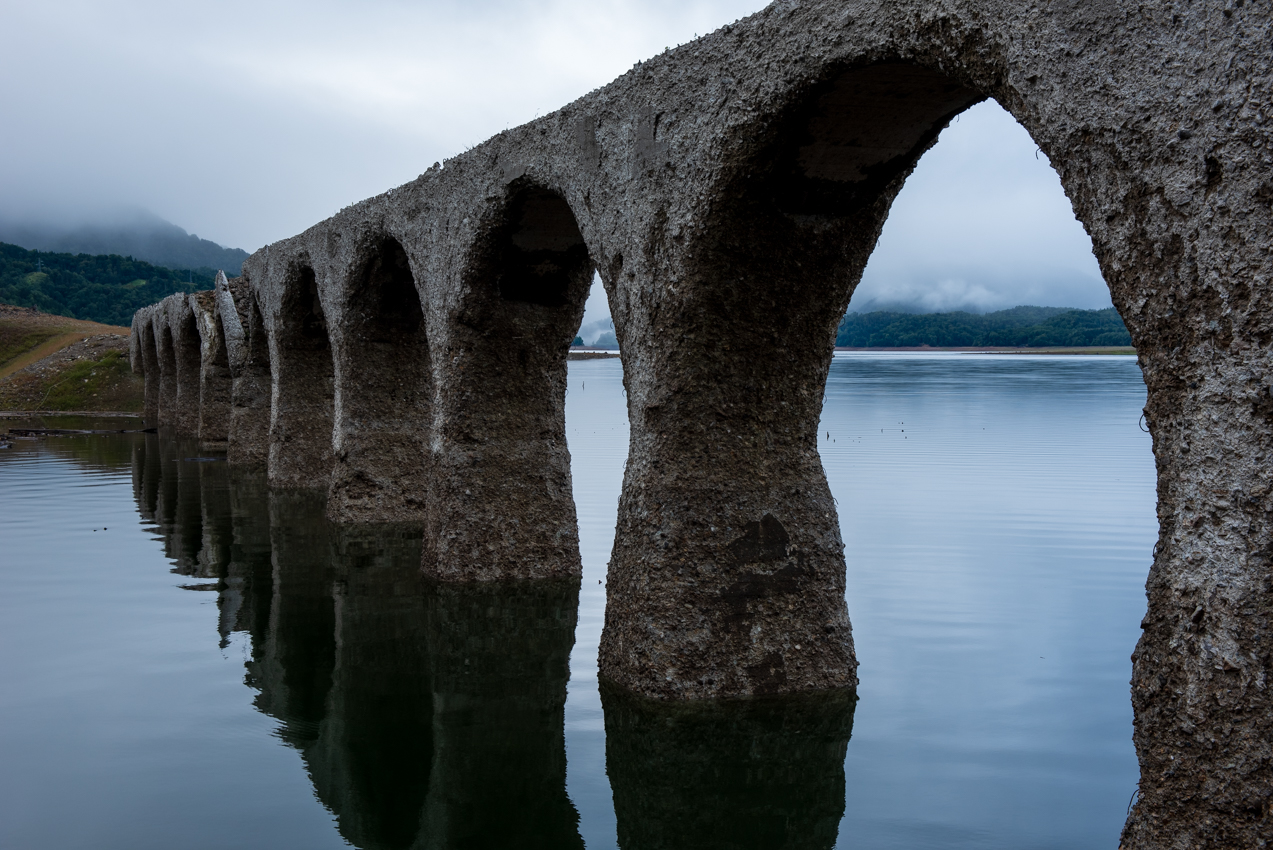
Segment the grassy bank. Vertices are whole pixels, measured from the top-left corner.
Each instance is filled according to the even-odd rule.
[[[140,412],[143,405],[144,381],[131,372],[128,355],[128,329],[46,314],[26,308],[0,305],[0,411],[101,411]]]

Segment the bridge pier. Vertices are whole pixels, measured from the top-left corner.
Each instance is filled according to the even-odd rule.
[[[624,359],[631,437],[607,586],[607,604],[599,660],[599,675],[632,691],[658,698],[708,698],[856,687],[856,662],[845,595],[845,560],[837,513],[818,454],[817,430],[836,324],[849,297],[843,271],[817,262],[808,244],[780,227],[775,235],[790,242],[776,257],[772,263],[738,245],[694,248],[703,263],[675,272],[645,268],[619,271],[644,277],[648,285],[622,284],[652,297],[632,299],[616,323]],[[789,262],[805,253],[803,269]],[[756,233],[739,233],[740,244]]]
[[[219,297],[218,304],[229,343],[232,378],[229,433],[228,462],[232,464],[264,468],[268,462],[271,409],[272,380],[268,338],[256,295],[247,280],[241,277],[230,283]]]
[[[210,448],[224,448],[228,446],[230,417],[232,378],[222,313],[217,307],[217,293],[226,285],[224,274],[219,272],[215,290],[190,296],[190,304],[195,316],[201,339],[201,359],[199,377],[198,435],[202,444]]]
[[[334,372],[327,320],[312,266],[299,261],[288,270],[284,281],[281,302],[270,340],[272,372],[272,403],[269,439],[268,474],[271,486],[283,488],[327,488],[332,466]]]
[[[177,415],[177,369],[174,345],[173,332],[169,322],[166,305],[161,302],[155,309],[153,320],[155,334],[159,384],[157,410],[157,423],[160,427],[173,425]]]
[[[383,236],[364,249],[347,284],[342,319],[333,329],[333,353],[338,363],[335,406],[334,459],[327,509],[329,518],[345,522],[423,522],[427,487],[428,436],[431,429],[432,371],[420,297],[406,252],[395,238]]]
[[[143,422],[149,427],[157,427],[159,423],[159,412],[161,373],[156,334],[151,311],[139,312],[139,319],[136,323],[134,332],[138,335],[138,352],[144,384]]]
[[[186,296],[163,301],[167,308],[167,321],[172,341],[172,358],[175,387],[175,396],[168,422],[179,436],[197,437],[199,432],[202,342],[195,314]]]
[[[427,531],[423,566],[426,574],[449,581],[578,576],[581,572],[577,524],[566,441],[564,409],[569,346],[580,324],[594,267],[570,206],[558,195],[523,179],[508,185],[505,197],[482,225],[484,231],[465,260],[462,301],[432,349],[442,357],[437,373],[435,427],[431,441]]]

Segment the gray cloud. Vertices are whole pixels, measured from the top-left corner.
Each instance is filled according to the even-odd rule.
[[[5,6],[6,49],[0,53],[0,105],[7,117],[0,129],[0,214],[57,219],[91,210],[98,220],[120,207],[143,207],[215,242],[250,249],[300,231],[344,206],[412,179],[436,161],[454,155],[500,131],[547,113],[626,72],[634,63],[763,7],[762,0],[543,0],[536,2],[407,2],[403,0],[174,3],[167,0],[46,0]]]
[[[179,5],[165,0],[48,0],[6,6],[6,50],[0,53],[0,105],[8,119],[0,127],[0,218],[96,223],[136,208],[148,209],[205,238],[249,250],[299,231],[351,203],[412,179],[428,167],[504,129],[544,114],[627,71],[632,64],[761,8],[763,0],[568,0],[445,2],[294,0]],[[990,103],[965,113],[921,163],[898,200],[851,307],[992,308],[1020,303],[1103,306],[1109,301],[1084,233],[1074,220],[1054,172],[1040,159],[1024,130]],[[589,323],[608,318],[603,299],[594,296],[588,310]]]

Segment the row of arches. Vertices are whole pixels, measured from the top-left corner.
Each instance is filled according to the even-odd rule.
[[[1268,234],[1273,221],[1267,170],[1267,22],[1244,7],[1156,10],[1148,7],[976,4],[954,11],[918,0],[882,5],[788,1],[645,64],[558,112],[504,133],[401,186],[256,253],[216,300],[231,371],[230,458],[264,460],[275,487],[327,487],[340,519],[423,519],[425,572],[456,582],[578,574],[578,555],[563,412],[565,363],[594,267],[604,282],[623,355],[631,438],[609,575],[599,671],[615,685],[660,698],[684,699],[854,687],[857,669],[844,594],[844,543],[815,442],[834,331],[904,179],[947,121],[982,98],[994,98],[1018,119],[1057,169],[1141,358],[1158,471],[1161,533],[1148,586],[1149,606],[1134,659],[1132,695],[1143,784],[1124,837],[1126,847],[1249,846],[1268,830],[1270,786],[1264,743],[1270,738],[1268,556],[1273,527],[1264,457],[1272,451]],[[217,320],[197,298],[180,297],[138,314],[139,358],[159,422],[211,439],[216,425],[190,419],[205,388],[191,379],[195,333],[206,374]],[[269,406],[242,366],[254,309],[268,355]]]

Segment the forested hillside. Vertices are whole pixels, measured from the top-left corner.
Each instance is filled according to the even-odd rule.
[[[214,278],[205,272],[176,271],[118,255],[63,254],[31,251],[12,245],[0,243],[0,303],[35,308],[47,313],[115,325],[129,326],[136,310],[177,292],[190,292],[213,288]]]
[[[1131,346],[1131,338],[1114,308],[1099,310],[1076,310],[1064,308],[1022,306],[985,314],[961,312],[928,314],[911,314],[891,312],[849,313],[840,323],[836,340],[836,346],[864,348],[903,347],[1016,347]]]

